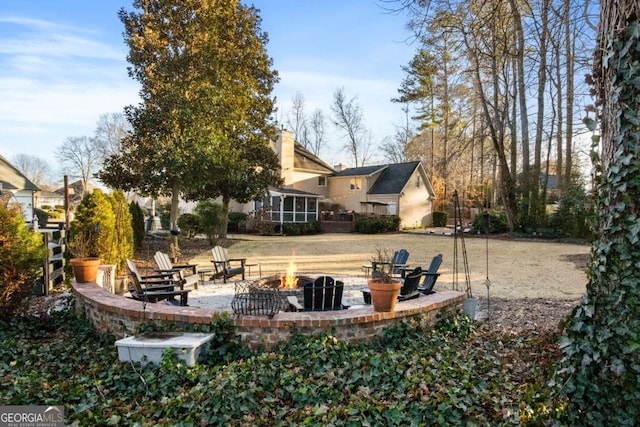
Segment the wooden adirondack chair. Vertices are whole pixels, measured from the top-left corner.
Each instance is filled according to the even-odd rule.
[[[348,306],[342,304],[342,300],[344,284],[343,282],[334,280],[331,276],[322,276],[317,278],[314,282],[306,283],[303,290],[304,300],[304,305],[300,305],[295,296],[288,296],[287,299],[293,311],[316,311],[339,310],[348,308]]]
[[[176,278],[175,273],[163,273],[141,276],[134,262],[128,259],[126,261],[131,285],[129,289],[132,298],[141,301],[155,303],[159,301],[166,300],[171,303],[176,303],[176,297],[179,297],[179,306],[187,306],[189,290],[179,289],[182,285],[182,281]]]
[[[158,251],[154,254],[154,259],[158,267],[157,272],[162,273],[175,272],[181,275],[182,280],[184,281],[183,285],[188,286],[192,286],[197,290],[198,281],[200,280],[198,266],[194,264],[189,264],[177,265],[172,263],[168,254]],[[188,275],[184,273],[188,271]]]
[[[391,261],[393,268],[392,273],[394,277],[404,277],[403,274],[406,270],[408,265],[409,252],[405,249],[402,249],[395,251]],[[372,264],[372,277],[374,278],[378,275],[377,270],[379,262],[374,261]],[[383,264],[389,264],[388,262]]]
[[[245,270],[246,258],[230,258],[227,249],[220,246],[215,246],[212,250],[213,259],[211,260],[214,266],[215,271],[212,276],[212,280],[222,277],[225,284],[227,279],[233,276],[241,274],[244,281],[245,277]],[[240,265],[232,266],[232,263],[240,263]]]
[[[442,253],[434,256],[432,260],[428,270],[422,273],[424,279],[421,285],[417,289],[422,293],[426,294],[430,294],[434,293],[433,289],[438,278],[440,274],[438,270],[442,263],[443,257]]]
[[[419,297],[420,293],[418,290],[419,283],[423,273],[421,267],[417,267],[412,271],[406,275],[398,296],[398,301],[403,301]]]

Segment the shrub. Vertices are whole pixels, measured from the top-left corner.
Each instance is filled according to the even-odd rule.
[[[447,225],[448,219],[449,216],[447,212],[440,211],[437,211],[433,212],[433,223],[434,227],[444,227]]]
[[[34,211],[35,214],[38,219],[38,223],[42,226],[44,226],[48,223],[49,215],[47,212],[41,209],[35,208]]]
[[[145,237],[145,224],[144,215],[140,206],[138,202],[131,202],[129,205],[129,209],[131,216],[132,227],[133,231],[133,235],[134,249],[137,249],[141,247]]]
[[[127,258],[132,258],[134,253],[134,240],[132,224],[132,219],[128,204],[123,190],[119,189],[112,192],[109,198],[112,208],[115,220],[114,227],[114,238],[110,246],[110,257],[116,265],[119,275],[125,271]]]
[[[222,205],[221,204],[209,201],[200,201],[197,205],[194,211],[200,218],[202,232],[206,234],[210,244],[213,245],[216,239],[219,235],[223,234],[221,228],[225,226],[225,213]]]
[[[509,231],[507,219],[505,213],[501,211],[496,211],[494,210],[489,212],[489,234],[496,234],[505,233]],[[474,217],[473,223],[472,232],[479,234],[485,233],[485,228],[483,220],[484,213],[480,213]]]
[[[197,233],[201,232],[201,218],[197,215],[189,213],[186,213],[179,216],[177,223],[183,234],[189,238],[193,238]]]
[[[157,213],[160,219],[160,222],[162,229],[167,230],[171,229],[170,218],[170,213],[171,205],[172,204],[168,203],[166,204],[162,204],[158,206],[158,213]]]
[[[33,291],[33,280],[41,274],[42,263],[46,255],[46,250],[40,233],[33,233],[28,229],[17,205],[6,206],[10,195],[5,195],[0,202],[0,258],[2,265],[0,269],[0,319],[7,319],[11,317],[21,308],[24,301]]]
[[[590,201],[585,191],[584,184],[581,180],[576,180],[566,187],[560,196],[558,210],[550,216],[549,222],[549,226],[560,231],[561,235],[565,237],[584,238],[593,238],[593,233],[590,227],[590,222],[593,216],[593,205]]]
[[[282,232],[286,235],[304,235],[317,234],[319,231],[319,223],[316,221],[311,221],[307,223],[283,223],[283,227]]]
[[[230,232],[237,232],[244,231],[242,225],[247,217],[247,213],[237,212],[229,212],[228,218],[227,231]]]
[[[396,216],[356,216],[354,223],[354,230],[357,232],[367,234],[374,234],[379,233],[394,232],[399,230],[400,218]]]
[[[70,246],[73,247],[74,240],[81,236],[90,237],[88,251],[90,255],[99,257],[103,263],[112,264],[115,262],[115,255],[111,250],[111,246],[115,240],[115,217],[111,203],[108,198],[100,189],[96,189],[91,193],[85,194],[77,209],[75,217],[70,226]]]

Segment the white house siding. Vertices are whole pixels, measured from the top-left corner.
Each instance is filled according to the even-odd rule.
[[[27,222],[31,222],[33,218],[34,214],[33,205],[34,202],[33,191],[27,190],[18,190],[16,191],[12,191],[13,193],[12,197],[10,198],[9,203],[17,203],[21,210],[23,216]]]

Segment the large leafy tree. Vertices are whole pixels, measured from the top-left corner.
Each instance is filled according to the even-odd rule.
[[[152,195],[172,195],[171,226],[176,227],[179,196],[183,194],[187,199],[198,200],[222,196],[225,212],[231,199],[245,202],[263,193],[268,187],[280,183],[276,172],[278,161],[268,142],[275,136],[275,126],[270,119],[274,105],[270,95],[278,74],[270,69],[272,63],[266,52],[267,37],[260,29],[260,20],[257,9],[240,4],[238,0],[207,1],[199,0],[170,1],[166,0],[135,0],[135,12],[120,10],[119,16],[125,27],[125,40],[129,47],[129,75],[141,83],[141,103],[125,110],[133,131],[124,138],[120,152],[111,156],[100,174],[101,179],[109,185]]]

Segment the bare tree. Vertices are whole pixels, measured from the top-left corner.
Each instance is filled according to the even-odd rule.
[[[80,137],[69,137],[57,148],[56,157],[60,162],[62,167],[66,169],[71,177],[82,179],[83,189],[83,193],[87,189],[90,179],[99,167],[102,159],[97,139],[85,136]]]
[[[316,155],[319,156],[322,148],[326,145],[325,136],[325,120],[324,115],[320,109],[316,109],[313,113],[311,117],[309,125],[311,129],[311,135],[312,139],[311,143],[311,147],[306,147],[309,149]]]
[[[12,160],[12,164],[32,182],[37,186],[43,189],[52,189],[53,185],[53,170],[49,163],[37,156],[26,154],[16,154]]]
[[[364,166],[368,156],[368,152],[371,145],[371,136],[364,126],[362,112],[355,96],[348,101],[343,87],[334,92],[331,109],[334,114],[333,123],[337,128],[343,132],[346,139],[344,149],[353,156],[355,167]]]
[[[124,114],[116,112],[117,113],[106,113],[101,115],[98,120],[95,135],[98,149],[103,159],[112,155],[120,153],[121,149],[121,142],[124,137],[131,128],[131,127]]]
[[[396,126],[396,132],[393,138],[391,139],[387,137],[383,141],[380,148],[390,162],[397,163],[405,162],[411,157],[408,151],[410,143],[416,135],[410,125],[409,109],[408,104],[405,103],[402,108],[405,116],[405,123],[401,126]],[[422,153],[419,153],[414,157],[419,158]]]
[[[310,149],[310,143],[308,135],[307,117],[305,111],[305,100],[303,94],[297,91],[292,99],[292,108],[288,115],[287,124],[293,131],[296,136],[296,141],[302,145],[307,149]]]

